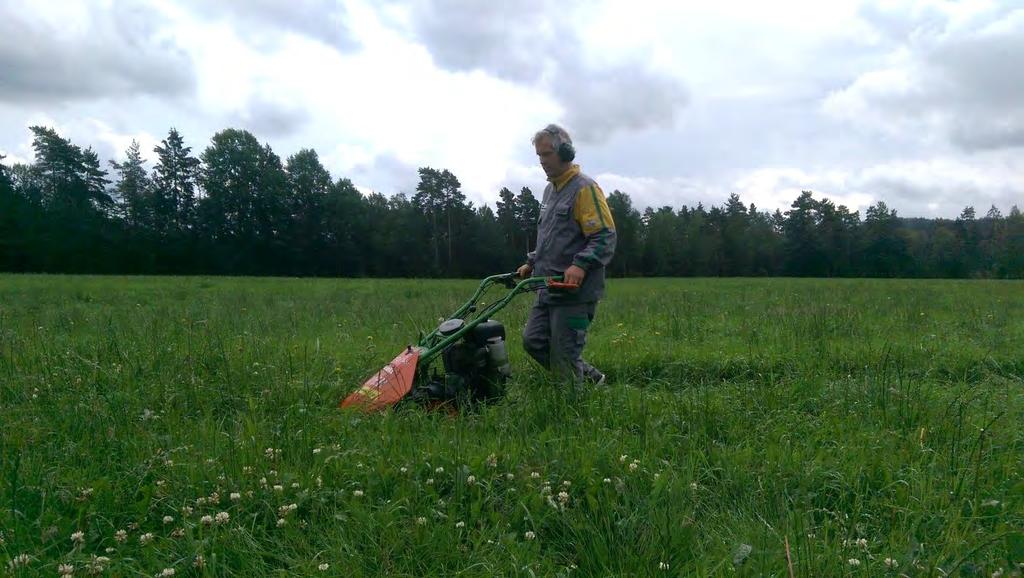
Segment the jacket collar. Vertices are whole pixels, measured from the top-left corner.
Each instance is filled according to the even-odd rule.
[[[557,177],[548,179],[554,186],[555,192],[560,191],[571,179],[580,174],[580,166],[577,164],[573,164],[569,169]]]

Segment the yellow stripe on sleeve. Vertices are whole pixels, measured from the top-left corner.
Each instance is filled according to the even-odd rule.
[[[614,222],[604,194],[597,184],[593,184],[580,190],[577,196],[574,208],[574,217],[580,225],[584,235],[588,236],[604,229],[615,230]]]

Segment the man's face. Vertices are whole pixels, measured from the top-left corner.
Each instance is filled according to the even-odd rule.
[[[543,136],[535,142],[535,150],[541,165],[548,178],[554,178],[559,176],[569,168],[570,163],[566,163],[562,162],[553,146],[550,137]]]

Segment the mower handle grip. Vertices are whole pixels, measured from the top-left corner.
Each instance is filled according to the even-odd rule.
[[[568,283],[555,279],[562,279],[561,275],[556,277],[550,277],[546,279],[545,284],[546,287],[553,290],[570,291],[574,291],[579,289],[580,285],[573,283]]]
[[[557,291],[574,291],[579,289],[579,285],[577,284],[563,282],[563,276],[559,275],[543,277],[532,277],[520,278],[517,271],[498,276],[500,280],[507,288],[513,289],[518,285],[517,280],[520,282],[526,281],[537,282],[543,282],[545,288],[551,289]]]

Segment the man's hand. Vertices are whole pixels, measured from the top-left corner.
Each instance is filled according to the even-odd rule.
[[[524,264],[517,269],[516,273],[518,278],[523,279],[527,278],[532,274],[533,268],[530,264]]]
[[[586,271],[577,265],[571,265],[564,273],[563,278],[563,282],[579,286],[581,285],[586,275]]]

